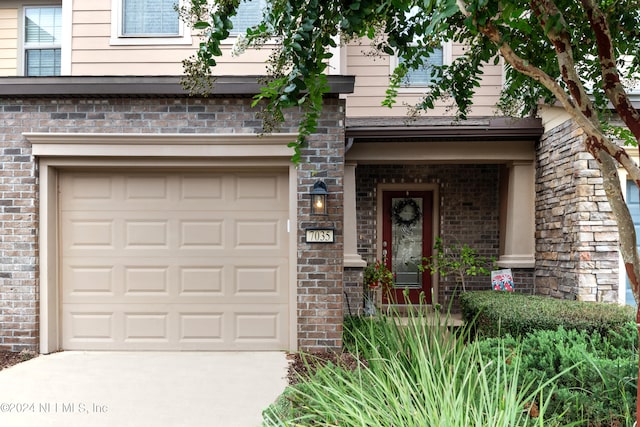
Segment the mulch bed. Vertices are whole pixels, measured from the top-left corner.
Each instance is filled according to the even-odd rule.
[[[313,353],[306,353],[303,355],[299,353],[291,353],[287,355],[289,362],[288,373],[287,378],[290,385],[294,385],[300,382],[301,378],[304,379],[309,377],[315,369],[326,365],[329,363],[353,371],[364,364],[366,367],[366,361],[361,359],[360,361],[353,355],[349,353],[323,352],[315,352]]]
[[[6,368],[8,368],[22,362],[31,359],[37,355],[33,352],[28,351],[20,352],[12,352],[4,350],[0,350],[0,371]]]
[[[23,361],[24,360],[23,356],[19,353],[0,350],[0,370],[10,367],[14,365]]]

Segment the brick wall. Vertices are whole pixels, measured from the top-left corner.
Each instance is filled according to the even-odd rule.
[[[343,303],[343,259],[344,255],[343,234],[344,126],[344,108],[340,101],[328,101],[329,107],[325,109],[323,121],[324,127],[319,129],[317,134],[308,139],[308,146],[303,150],[302,161],[298,168],[298,204],[299,208],[298,253],[298,339],[300,349],[307,351],[315,351],[330,348],[338,351],[342,345]],[[327,201],[328,216],[315,216],[310,214],[310,198],[309,193],[317,180],[325,181],[329,193]],[[305,230],[309,227],[333,227],[336,241],[332,244],[318,243],[305,244]]]
[[[617,301],[618,283],[618,239],[617,228],[603,188],[601,174],[594,159],[584,150],[582,131],[569,120],[543,135],[537,147],[536,210],[536,293],[557,298],[612,302]]]
[[[0,108],[0,115],[4,131],[1,135],[0,194],[0,348],[18,351],[25,349],[36,350],[38,343],[38,270],[37,265],[38,249],[37,245],[38,215],[36,199],[37,195],[37,168],[31,160],[31,146],[20,135],[22,123],[29,118],[32,112],[37,111],[37,107],[15,103],[11,103]]]
[[[345,267],[344,272],[344,296],[343,311],[345,315],[357,316],[363,314],[364,306],[363,270],[362,268]]]
[[[252,107],[250,98],[169,99],[165,98],[115,99],[0,99],[0,116],[3,126],[0,173],[0,302],[0,347],[16,351],[23,349],[37,350],[38,344],[38,200],[37,166],[31,156],[31,147],[22,135],[23,132],[150,133],[253,133],[261,131],[261,122],[257,117],[258,109]],[[298,300],[297,313],[301,317],[298,333],[301,348],[339,347],[341,343],[342,305],[342,192],[344,136],[343,132],[344,110],[342,100],[328,99],[325,108],[326,114],[304,153],[304,161],[314,162],[300,166],[298,179],[299,189],[298,200],[301,218],[298,233]],[[318,246],[304,244],[303,228],[309,224],[318,225],[318,219],[308,217],[308,191],[317,178],[325,180],[329,186],[331,213],[320,223],[336,227],[337,244]],[[297,132],[297,127],[293,121],[281,128],[280,132]],[[288,112],[287,118],[294,121],[298,116],[298,112]]]
[[[384,183],[434,183],[438,185],[440,200],[433,201],[439,205],[440,212],[439,231],[445,245],[462,244],[466,243],[478,251],[480,255],[499,257],[499,185],[500,165],[406,165],[359,165],[356,170],[356,180],[358,215],[358,250],[365,260],[371,261],[375,258],[377,249],[376,222],[377,185]],[[452,276],[440,279],[440,294],[438,299],[441,305],[447,306],[451,301],[456,286]],[[468,290],[490,289],[490,279],[486,277],[477,277],[469,279]]]

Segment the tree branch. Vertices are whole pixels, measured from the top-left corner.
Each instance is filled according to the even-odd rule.
[[[576,71],[570,35],[566,30],[567,24],[560,11],[552,0],[531,0],[532,7],[543,28],[551,16],[555,17],[560,25],[550,28],[546,35],[556,49],[558,64],[563,79],[569,89],[572,96],[577,103],[580,111],[594,126],[590,127],[579,121],[578,122],[587,132],[598,137],[587,141],[589,151],[595,156],[596,148],[589,148],[590,144],[602,145],[602,148],[625,168],[633,180],[640,186],[640,169],[623,148],[614,143],[604,135],[594,111],[593,104],[582,83]],[[609,33],[607,40],[608,45],[611,46],[611,39]],[[614,61],[609,67],[616,69]],[[581,0],[586,3],[592,0]],[[618,88],[624,92],[620,84]],[[636,122],[636,126],[640,126],[640,122]]]
[[[640,143],[640,114],[633,106],[622,84],[616,63],[616,56],[613,46],[611,32],[605,15],[593,0],[580,0],[587,14],[590,25],[595,35],[603,80],[603,87],[608,98],[612,103],[618,114]]]
[[[562,14],[555,4],[552,0],[531,0],[532,9],[537,17],[543,30],[549,24],[549,28],[545,35],[553,45],[556,51],[556,55],[562,78],[568,88],[570,93],[583,115],[591,121],[595,126],[599,126],[598,120],[592,102],[585,89],[576,71],[570,34],[567,31],[568,26]],[[548,23],[552,19],[557,19],[557,23],[552,24]]]
[[[597,120],[593,117],[589,118],[583,114],[583,110],[577,107],[572,99],[557,82],[546,73],[518,56],[508,43],[504,42],[500,32],[491,22],[479,30],[500,47],[500,51],[506,61],[518,71],[538,81],[550,90],[576,122],[586,133],[585,143],[588,150],[598,162],[603,176],[603,182],[608,200],[612,205],[620,233],[621,253],[628,274],[631,279],[633,291],[637,302],[640,295],[640,286],[638,282],[640,275],[640,258],[635,243],[635,231],[631,217],[623,197],[616,165],[614,159],[618,161],[627,171],[632,179],[640,186],[640,169],[631,159],[623,148],[612,142],[602,131]],[[575,68],[568,66],[574,62],[564,51],[559,57],[559,63],[575,72]],[[578,79],[579,84],[574,89],[585,94],[584,89]],[[568,70],[563,75],[569,76],[574,75]],[[584,98],[586,102],[591,103],[588,98]]]
[[[584,110],[575,104],[574,100],[567,93],[554,79],[542,70],[532,65],[527,61],[517,55],[508,43],[504,42],[501,33],[490,21],[486,26],[478,28],[482,33],[499,46],[499,50],[506,61],[518,71],[530,77],[544,85],[556,98],[577,123],[584,129],[587,134],[596,137],[587,139],[587,147],[590,153],[597,158],[596,152],[601,149],[606,152],[623,166],[628,173],[630,178],[640,187],[640,169],[624,149],[613,142],[603,132],[595,116],[586,117]],[[572,59],[565,50],[563,54],[558,56],[559,66],[567,69],[565,75],[578,79],[574,89],[582,100],[592,107],[591,102],[575,72],[575,67]]]

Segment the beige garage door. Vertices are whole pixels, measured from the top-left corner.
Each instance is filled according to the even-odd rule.
[[[182,173],[116,173],[69,172],[61,174],[60,180],[62,344],[64,349],[179,350],[268,350],[289,348],[288,259],[288,180],[286,172]]]

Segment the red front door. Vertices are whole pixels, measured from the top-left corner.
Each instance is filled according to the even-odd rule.
[[[422,272],[417,267],[422,264],[422,258],[431,256],[433,240],[432,231],[432,219],[433,193],[429,191],[383,191],[383,258],[387,266],[394,273],[394,284],[390,292],[383,292],[383,304],[407,304],[432,303],[431,276],[428,271]]]

